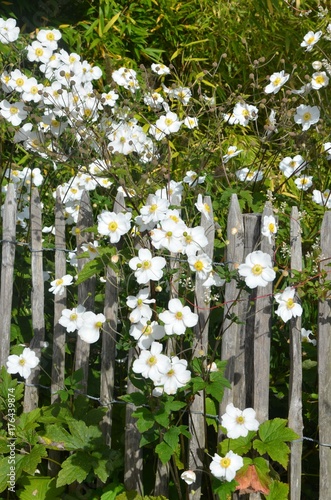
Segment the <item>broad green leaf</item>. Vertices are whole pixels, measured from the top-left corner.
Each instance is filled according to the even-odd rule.
[[[159,439],[159,431],[158,431],[154,429],[149,429],[149,430],[145,432],[142,434],[139,446],[142,447],[151,443],[154,442]]]
[[[140,408],[133,412],[132,415],[133,417],[138,419],[137,421],[137,425],[138,431],[142,433],[152,428],[155,422],[154,416],[150,410],[146,408]]]
[[[80,483],[84,481],[92,467],[93,459],[88,453],[78,451],[67,458],[62,464],[62,468],[58,475],[57,484],[56,482],[57,487],[71,484],[76,481]]]
[[[123,400],[128,403],[131,403],[138,407],[146,404],[146,396],[143,394],[139,392],[134,392],[120,397],[119,399]]]
[[[38,500],[61,500],[63,497],[64,487],[56,488],[56,478],[45,477],[36,475],[37,476],[26,476],[20,479],[20,485],[24,486],[24,490],[19,490],[17,493],[18,498],[21,500],[31,500],[32,498]]]
[[[207,425],[212,425],[217,433],[218,424],[217,423],[216,417],[218,413],[217,411],[215,401],[208,397],[206,397],[205,404],[206,408],[206,421]],[[209,415],[212,417],[208,417],[207,415]],[[211,418],[214,417],[216,418]]]
[[[166,411],[170,412],[173,411],[177,411],[185,407],[186,406],[186,402],[168,400],[165,404],[165,407]]]
[[[212,479],[213,491],[214,493],[218,495],[220,500],[227,500],[231,497],[230,496],[235,490],[238,483],[234,480],[230,482],[226,481],[221,481],[213,477]]]
[[[175,450],[178,444],[179,438],[180,433],[181,433],[179,428],[177,427],[171,427],[163,436],[164,441],[171,447],[173,451]]]
[[[40,444],[36,444],[27,455],[23,455],[22,461],[21,464],[23,470],[29,474],[33,475],[35,472],[39,463],[41,462],[42,458],[48,457],[47,456],[47,452],[44,446]]]
[[[253,448],[257,450],[262,455],[266,453],[270,456],[272,460],[277,461],[285,468],[287,468],[288,458],[290,451],[288,445],[284,443],[298,438],[298,436],[292,429],[285,427],[288,422],[284,419],[276,418],[265,422],[259,427],[259,435],[260,439],[253,440]]]
[[[123,492],[124,490],[124,485],[113,482],[105,487],[104,489],[103,487],[103,493],[101,496],[100,500],[114,500],[118,498],[118,494]]]
[[[270,485],[270,491],[268,495],[266,495],[266,499],[269,500],[288,500],[289,496],[289,485],[278,481],[273,481]]]
[[[173,455],[174,451],[166,442],[162,442],[156,446],[155,450],[159,457],[162,463],[165,464],[170,460],[172,455]]]
[[[252,445],[252,440],[256,435],[256,431],[249,431],[247,437],[240,437],[236,439],[226,439],[221,442],[219,446],[222,454],[224,455],[230,450],[242,456],[247,453],[251,449]]]

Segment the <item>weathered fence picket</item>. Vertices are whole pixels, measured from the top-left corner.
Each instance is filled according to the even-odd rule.
[[[330,445],[331,441],[331,361],[331,299],[329,294],[323,301],[319,300],[318,319],[318,393],[319,397],[318,410],[319,434],[319,441],[330,446],[320,446],[319,450],[320,466],[320,490],[319,494],[321,499],[328,498],[331,490],[331,449]],[[327,274],[320,279],[330,282],[331,260],[330,254],[331,250],[331,211],[325,213],[321,228],[321,251],[320,272]]]
[[[291,318],[290,331],[290,369],[289,392],[289,405],[288,424],[298,435],[302,439],[303,424],[302,405],[302,351],[301,328],[301,317]],[[301,496],[301,469],[302,447],[302,440],[291,442],[291,451],[289,467],[289,479],[291,495],[291,500],[300,500]],[[302,271],[302,257],[301,230],[299,218],[299,213],[297,207],[293,207],[291,212],[290,233],[291,257],[291,270]]]

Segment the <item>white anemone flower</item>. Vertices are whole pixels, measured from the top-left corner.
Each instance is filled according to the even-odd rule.
[[[311,51],[314,45],[318,42],[322,35],[322,31],[319,31],[315,33],[313,31],[309,31],[304,37],[304,39],[300,45],[302,47],[306,48],[306,51]]]
[[[59,324],[65,327],[68,332],[73,332],[83,326],[83,317],[82,319],[83,314],[87,309],[83,306],[78,304],[77,308],[73,308],[72,310],[68,309],[62,309],[61,316],[59,320]]]
[[[313,195],[312,200],[319,205],[323,206],[329,209],[331,208],[331,193],[329,189],[327,189],[323,192],[322,192],[318,190],[313,190]]]
[[[187,171],[185,176],[183,180],[183,182],[188,184],[191,187],[195,186],[204,182],[206,177],[205,175],[203,176],[199,176],[196,172],[192,171]]]
[[[319,121],[320,117],[320,112],[318,106],[307,106],[302,104],[296,108],[296,114],[294,115],[294,119],[295,123],[302,125],[302,130],[305,131],[309,129],[311,125],[315,124]]]
[[[7,20],[0,18],[0,42],[4,44],[8,44],[8,43],[16,41],[19,36],[20,31],[19,27],[16,27],[16,20],[12,18],[8,18]]]
[[[272,216],[264,216],[263,224],[261,232],[262,235],[267,237],[270,244],[272,243],[272,237],[276,235],[278,229],[276,221],[274,217]]]
[[[214,476],[218,479],[223,480],[230,482],[235,478],[237,471],[241,469],[244,465],[242,457],[236,454],[230,450],[227,454],[223,457],[215,453],[212,461],[209,467],[212,474]]]
[[[292,158],[293,157],[286,157],[282,159],[279,165],[280,169],[287,178],[293,175],[300,175],[301,173],[308,165],[301,155],[297,155]]]
[[[48,290],[51,292],[55,295],[63,295],[65,290],[65,287],[71,285],[74,278],[70,275],[66,275],[61,278],[56,279],[51,282],[51,288]]]
[[[121,237],[129,231],[131,227],[130,221],[131,217],[131,213],[128,212],[124,214],[122,213],[109,212],[105,211],[98,215],[98,233],[101,235],[109,236],[110,242],[113,243],[118,243]]]
[[[159,316],[160,320],[164,322],[165,324],[164,328],[167,335],[183,335],[187,329],[196,325],[198,321],[198,315],[192,312],[189,306],[183,306],[180,300],[175,298],[168,301],[168,310],[160,313]]]
[[[36,355],[34,351],[29,348],[24,348],[24,349],[21,355],[12,355],[8,356],[8,359],[6,363],[7,367],[7,372],[10,374],[14,374],[18,373],[21,376],[26,379],[30,376],[31,370],[35,368],[39,363],[39,359]]]
[[[316,339],[313,339],[309,336],[313,335],[312,331],[310,330],[306,330],[305,328],[301,328],[301,338],[302,342],[310,343],[315,346],[316,346],[317,342]]]
[[[329,82],[329,79],[326,73],[327,72],[317,72],[312,75],[312,77],[311,84],[313,89],[317,90],[319,89],[327,86]]]
[[[240,154],[243,150],[238,150],[236,146],[229,146],[225,155],[223,155],[223,163],[227,163],[230,159]]]
[[[161,343],[155,341],[151,344],[150,350],[142,350],[139,356],[133,363],[132,368],[133,372],[137,374],[141,374],[145,378],[150,378],[152,381],[157,383],[161,377],[171,369],[171,364],[170,360],[167,355],[162,354],[163,347]]]
[[[287,287],[283,292],[275,295],[275,301],[279,304],[278,309],[274,312],[285,322],[289,321],[291,318],[300,317],[303,311],[301,305],[294,300],[295,296],[295,289],[291,287]]]
[[[149,349],[153,341],[162,339],[164,337],[165,333],[164,327],[160,325],[155,321],[150,321],[145,318],[141,318],[141,320],[137,323],[131,325],[129,333],[134,339],[138,341],[137,345],[141,349]]]
[[[187,470],[182,473],[180,477],[184,481],[189,485],[193,484],[196,480],[196,474],[191,470]]]
[[[92,311],[88,311],[83,313],[82,318],[82,326],[78,330],[78,336],[85,342],[90,344],[95,342],[99,339],[100,335],[100,329],[102,328],[103,324],[106,320],[106,317],[102,313],[96,314]]]
[[[129,319],[131,323],[137,323],[143,318],[150,320],[152,316],[152,309],[148,304],[155,303],[155,299],[148,299],[149,293],[149,288],[144,288],[138,292],[137,296],[128,296],[126,302],[127,306],[132,310],[130,314]]]
[[[166,266],[166,260],[162,257],[152,257],[151,252],[147,249],[140,249],[137,257],[132,258],[129,262],[129,267],[133,270],[138,283],[141,284],[147,284],[150,280],[157,281],[161,279],[163,275],[162,269]]]
[[[206,203],[203,202],[202,195],[200,194],[199,193],[197,201],[195,204],[196,207],[200,213],[204,214],[208,221],[209,219],[210,221],[210,214],[211,210],[210,206]]]
[[[154,63],[152,64],[151,65],[151,70],[161,76],[162,75],[166,75],[170,73],[170,68],[169,68],[165,65],[161,63]]]
[[[209,274],[212,270],[212,260],[207,254],[203,253],[202,254],[196,255],[192,255],[188,256],[188,262],[191,270],[196,273],[199,278],[204,280],[208,278]]]
[[[314,178],[311,176],[302,176],[297,178],[296,178],[294,182],[295,182],[296,186],[299,190],[306,191],[313,185],[312,179]]]
[[[245,182],[257,182],[263,179],[263,173],[260,171],[252,171],[250,170],[246,167],[245,167],[241,169],[237,171],[236,170],[236,175],[239,180]]]
[[[231,439],[235,439],[239,437],[246,437],[249,431],[257,431],[259,427],[259,423],[256,417],[256,411],[252,408],[247,408],[242,411],[234,406],[232,403],[227,405],[225,414],[221,418],[221,425],[226,428],[227,432],[227,437]]]
[[[182,360],[176,356],[171,358],[171,367],[165,374],[161,376],[160,380],[156,383],[156,387],[163,387],[163,392],[169,395],[177,394],[176,393],[178,389],[185,386],[191,379],[191,372],[187,368],[187,361],[182,359]]]
[[[271,256],[259,250],[248,254],[245,260],[245,263],[240,264],[238,268],[239,275],[245,278],[246,285],[250,288],[253,289],[259,286],[264,287],[275,279],[276,274],[272,267]]]
[[[282,86],[287,82],[289,78],[289,74],[286,74],[283,69],[281,72],[277,72],[272,74],[270,77],[270,83],[265,87],[264,92],[268,94],[274,93],[275,94],[279,91]]]
[[[177,133],[180,128],[182,123],[179,119],[177,114],[173,112],[169,111],[165,115],[161,115],[159,119],[156,121],[155,125],[156,129],[163,133],[164,134],[168,135],[172,133]]]
[[[258,115],[258,109],[256,106],[250,105],[244,102],[242,103],[237,103],[234,108],[232,113],[233,123],[235,124],[239,124],[243,126],[247,126],[248,125],[250,121],[254,121],[257,119]]]

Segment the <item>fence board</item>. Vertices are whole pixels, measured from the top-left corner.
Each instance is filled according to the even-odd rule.
[[[62,295],[54,294],[54,325],[53,348],[52,368],[51,399],[52,403],[59,402],[59,397],[56,392],[64,388],[65,368],[65,353],[66,329],[58,323],[66,304],[66,289]],[[60,190],[58,189],[56,194],[55,215],[55,280],[63,277],[66,273],[66,249],[65,220],[63,212],[63,208],[61,199]]]
[[[319,302],[318,317],[318,365],[319,395],[318,413],[319,415],[319,442],[329,444],[331,443],[331,337],[331,303],[330,292],[329,290],[326,299]],[[327,273],[326,281],[328,285],[331,279],[330,275],[331,269],[330,265],[331,261],[331,211],[327,211],[324,216],[321,228],[321,248],[323,259],[320,263],[320,270]],[[329,498],[331,487],[331,446],[319,446],[320,472],[320,499]]]
[[[30,348],[34,350],[38,358],[41,359],[41,350],[45,335],[44,302],[43,256],[42,239],[42,214],[40,197],[37,189],[33,187],[31,195],[30,212],[31,252],[31,264],[32,286],[31,300],[32,316],[33,337],[30,344]],[[39,381],[40,369],[40,364],[32,372],[25,387],[24,402],[24,412],[28,412],[38,407],[38,389],[37,385]]]
[[[118,287],[119,280],[115,271],[107,266],[106,275],[105,298],[104,313],[106,320],[102,334],[101,368],[100,389],[100,399],[103,405],[108,405],[107,412],[103,419],[101,426],[106,443],[111,447],[112,415],[112,405],[110,404],[113,399],[114,393],[114,373],[116,353],[116,341],[118,310],[118,302],[119,298]],[[122,193],[118,192],[113,209],[115,213],[121,212],[125,207],[124,197]]]
[[[273,283],[271,282],[265,287],[257,287],[256,311],[254,329],[254,372],[253,395],[253,406],[256,412],[256,418],[261,423],[268,419],[269,409],[269,393],[270,359],[271,329],[271,320]],[[269,242],[268,238],[262,237],[260,250],[269,255],[273,261],[274,244]],[[273,216],[271,204],[267,203],[262,214],[262,224],[265,216]]]
[[[290,370],[289,393],[289,411],[288,424],[302,439],[303,427],[302,404],[302,352],[301,329],[301,317],[292,318],[290,325]],[[291,451],[289,467],[289,474],[290,496],[291,500],[300,500],[301,496],[301,480],[302,440],[291,442]],[[291,269],[299,271],[302,271],[302,256],[301,233],[298,208],[292,206],[290,229],[291,259]]]
[[[224,318],[221,332],[222,338],[222,348],[221,359],[227,361],[227,366],[225,376],[231,384],[231,389],[225,388],[223,399],[220,405],[220,416],[225,413],[226,406],[233,401],[234,396],[235,374],[235,361],[237,354],[238,339],[241,325],[231,320],[231,315],[240,316],[242,305],[238,300],[239,296],[236,281],[233,280],[225,285],[225,295]],[[230,270],[236,269],[239,264],[243,262],[244,254],[244,231],[243,218],[239,204],[237,195],[232,194],[227,223],[227,239],[229,243],[227,247],[226,256],[226,260]]]
[[[80,208],[76,227],[77,229],[76,233],[77,253],[78,256],[83,252],[82,245],[86,244],[92,240],[91,233],[84,233],[84,229],[93,226],[93,216],[92,209],[88,192],[84,190],[80,203]],[[83,377],[81,381],[81,389],[77,393],[87,394],[87,392],[90,344],[84,341],[77,335],[77,339],[75,355],[75,370],[83,369]],[[92,277],[83,282],[78,285],[78,305],[84,305],[87,311],[94,311],[94,299],[96,282],[96,278]],[[78,259],[78,272],[80,272],[84,266],[89,261],[89,257],[82,259]]]
[[[1,283],[0,306],[1,329],[0,332],[1,336],[0,347],[0,367],[5,366],[10,350],[10,332],[11,320],[12,302],[14,278],[15,246],[16,230],[16,213],[17,209],[16,202],[16,197],[13,184],[9,184],[5,200],[3,216],[3,232],[2,236],[3,240],[1,272]]]
[[[199,500],[201,497],[202,470],[205,459],[206,435],[205,410],[205,396],[204,391],[200,391],[194,398],[190,407],[189,420],[189,430],[192,436],[189,446],[189,469],[196,471],[196,482],[188,488],[191,500]],[[210,289],[202,286],[205,280],[195,276],[195,306],[194,311],[198,316],[198,323],[194,328],[194,336],[192,350],[192,357],[198,357],[204,356],[207,360],[208,350],[208,333],[210,309],[208,304],[210,295]],[[215,226],[214,228],[212,203],[211,198],[208,196],[204,198],[204,203],[209,206],[209,220],[203,213],[201,217],[201,225],[204,229],[208,240],[208,245],[202,250],[213,260]]]

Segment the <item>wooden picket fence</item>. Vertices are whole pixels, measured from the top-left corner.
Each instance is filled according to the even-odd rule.
[[[225,303],[224,320],[219,333],[222,338],[220,355],[222,360],[227,360],[226,376],[231,383],[231,389],[226,389],[219,411],[221,417],[230,401],[238,408],[253,407],[260,422],[268,420],[270,359],[273,284],[252,290],[251,294],[241,291],[239,297],[236,281],[225,284]],[[106,272],[104,313],[107,320],[102,334],[100,403],[108,408],[101,425],[107,444],[111,446],[112,438],[115,368],[119,283],[115,272],[109,267]],[[16,203],[13,185],[8,185],[2,219],[2,251],[0,305],[0,366],[5,365],[9,352],[12,299],[14,282],[16,239]],[[227,228],[228,245],[226,259],[231,269],[236,269],[248,253],[258,249],[273,256],[274,248],[265,237],[261,241],[261,221],[264,216],[273,214],[271,205],[267,203],[262,214],[242,214],[237,197],[233,194],[229,208]],[[30,345],[39,358],[45,335],[42,224],[42,212],[38,191],[34,188],[31,195],[30,228],[31,271],[32,288],[31,309],[33,336]],[[331,297],[319,302],[318,317],[318,351],[319,443],[331,444]],[[302,392],[301,317],[291,320],[289,349],[290,365],[289,407],[288,414],[289,426],[303,438]],[[200,500],[202,475],[198,472],[206,463],[206,445],[205,400],[202,393],[190,404],[189,423],[192,438],[189,444],[188,466],[197,471],[197,482],[190,488],[189,499]],[[139,446],[140,436],[131,413],[136,409],[129,403],[126,407],[125,443],[125,465],[124,480],[126,488],[143,494],[143,450]],[[58,322],[66,302],[66,294],[54,297],[54,318],[51,402],[59,401],[57,391],[64,388],[66,331]],[[206,288],[201,287],[203,281],[195,279],[195,311],[199,316],[199,323],[194,329],[193,356],[200,356],[208,353],[209,308],[206,304]],[[58,193],[55,211],[55,277],[66,275],[66,253],[65,222],[61,200]],[[289,475],[291,500],[301,500],[301,471],[302,439],[291,443]],[[293,206],[290,224],[291,269],[301,271],[302,251],[298,210]],[[320,469],[320,499],[328,499],[331,489],[331,447],[321,445],[319,449]],[[92,212],[88,195],[84,192],[77,227],[77,247],[79,255],[90,234],[83,229],[93,225]],[[323,259],[320,264],[320,271],[326,271],[330,277],[331,251],[331,211],[325,213],[320,233],[321,248]],[[86,395],[89,363],[89,345],[77,338],[74,368],[83,370],[82,393]],[[25,385],[24,409],[27,413],[38,406],[38,392],[39,370],[38,366]],[[93,310],[96,283],[93,277],[78,285],[78,303],[84,303],[88,310]],[[168,498],[169,469],[159,461],[155,475],[154,495],[163,495]],[[211,221],[202,215],[201,222],[210,241],[205,252],[213,259],[214,237],[215,229],[212,217],[212,205],[209,196],[203,200],[210,206]],[[124,196],[118,193],[113,210],[120,213],[125,207]],[[128,356],[128,367],[138,353],[132,347]],[[128,379],[127,393],[137,390]],[[85,265],[85,259],[78,259],[78,271]],[[239,324],[230,319],[234,315],[242,320]],[[171,338],[168,342],[167,352],[172,352]],[[172,298],[176,296],[175,287],[170,287]],[[177,265],[175,258],[171,264],[175,270]],[[251,494],[249,498],[259,498],[259,494]],[[179,279],[175,272],[171,280]],[[57,471],[50,469],[50,475]]]

